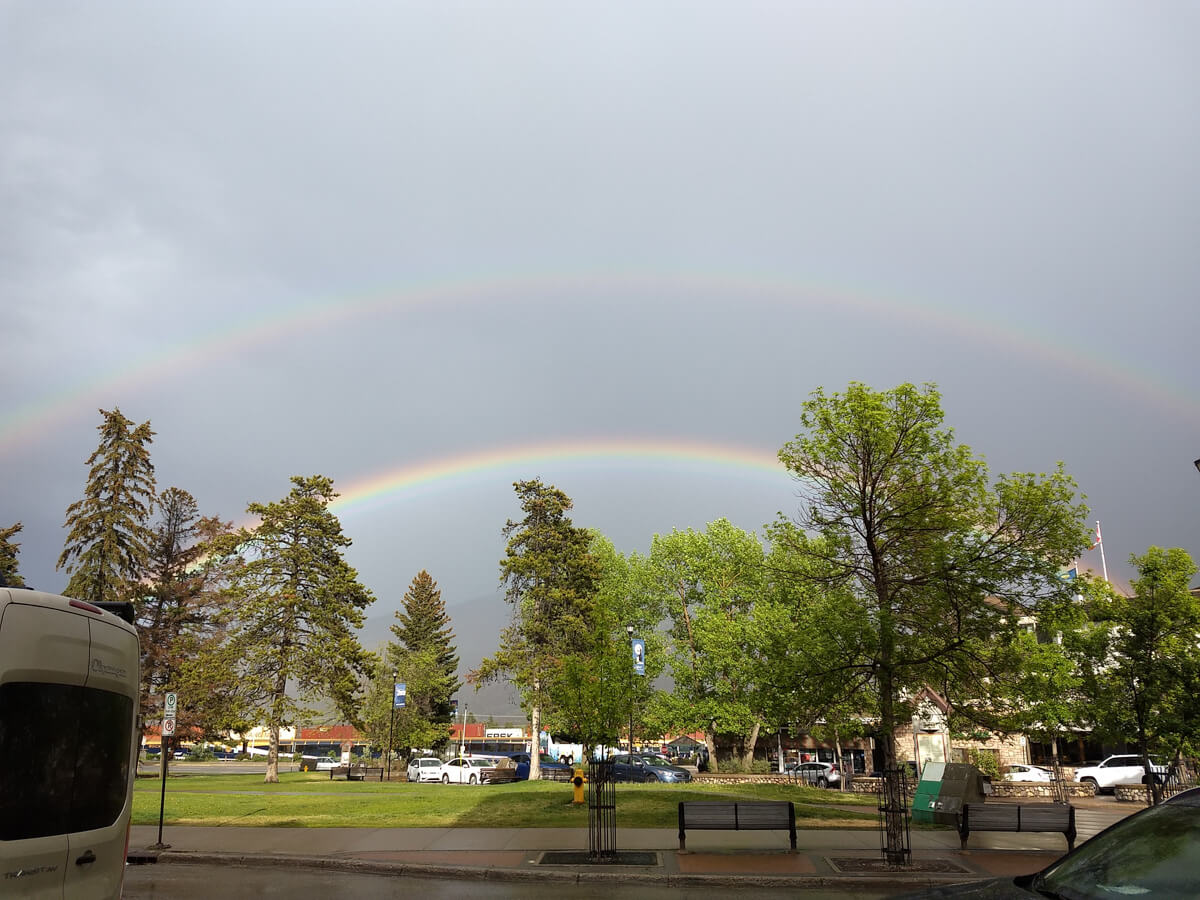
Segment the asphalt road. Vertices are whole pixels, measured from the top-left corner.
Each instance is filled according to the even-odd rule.
[[[753,886],[742,888],[688,888],[639,884],[577,884],[467,880],[448,880],[336,872],[288,867],[254,868],[160,863],[127,867],[123,897],[127,900],[211,900],[215,897],[254,897],[258,900],[273,898],[336,897],[340,900],[374,900],[418,896],[425,900],[457,900],[468,895],[474,900],[562,900],[566,898],[586,900],[611,900],[614,896],[652,900],[712,900],[715,891],[725,900],[846,900],[882,900],[898,892],[776,889]]]

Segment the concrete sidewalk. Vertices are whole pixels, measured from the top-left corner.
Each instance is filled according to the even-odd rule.
[[[259,828],[166,826],[163,830],[164,851],[147,850],[158,840],[158,826],[135,826],[131,831],[130,858],[169,863],[306,866],[326,869],[468,879],[653,882],[673,884],[759,884],[794,888],[863,887],[903,889],[1035,872],[1066,852],[1066,840],[1058,834],[974,834],[964,852],[954,831],[912,831],[912,870],[890,871],[881,865],[878,832],[872,829],[799,830],[797,852],[790,852],[786,832],[688,832],[686,852],[680,852],[675,829],[617,829],[618,864],[592,864],[583,859],[588,847],[588,829],[354,828]],[[562,863],[561,851],[576,851],[575,858]],[[638,852],[638,860],[620,859],[620,853]]]

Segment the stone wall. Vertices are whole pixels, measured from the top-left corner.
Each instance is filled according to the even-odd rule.
[[[993,781],[992,786],[994,799],[1036,798],[1050,800],[1054,798],[1054,787],[1047,783],[1001,782]],[[852,779],[850,790],[856,793],[871,794],[879,794],[881,779],[859,776]],[[1069,782],[1065,784],[1067,797],[1093,797],[1095,794],[1094,785]],[[909,794],[913,795],[917,782],[909,781]]]

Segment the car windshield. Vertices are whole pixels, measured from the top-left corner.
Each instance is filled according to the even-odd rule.
[[[1158,897],[1200,897],[1200,873],[1196,862],[1200,857],[1200,806],[1193,803],[1167,803],[1130,818],[1082,845],[1079,849],[1034,882],[1034,889],[1072,900],[1096,900],[1121,896]]]

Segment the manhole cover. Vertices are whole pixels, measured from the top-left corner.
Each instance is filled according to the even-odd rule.
[[[843,873],[872,874],[888,874],[896,872],[906,872],[939,874],[960,874],[971,871],[950,859],[936,859],[914,860],[908,865],[896,867],[891,866],[886,860],[879,858],[844,857],[834,858],[826,858],[827,862],[837,871]]]
[[[539,861],[539,865],[607,865],[630,866],[659,866],[659,855],[655,852],[637,851],[619,851],[614,858],[606,859],[594,859],[590,857],[588,851],[548,851],[543,853]]]

